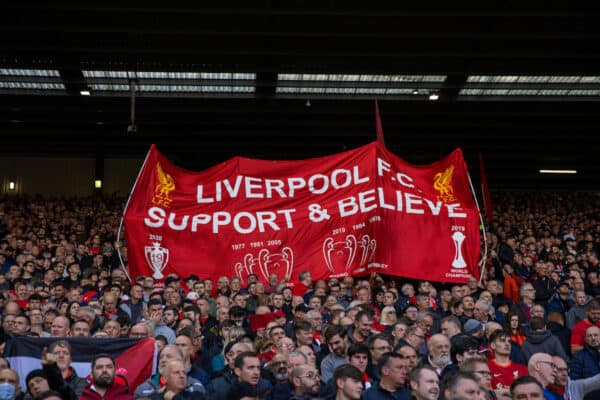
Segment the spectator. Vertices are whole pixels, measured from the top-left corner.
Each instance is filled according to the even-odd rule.
[[[530,322],[529,327],[529,332],[526,340],[521,347],[521,352],[523,360],[528,360],[534,353],[546,353],[551,355],[549,356],[558,356],[566,360],[569,359],[558,338],[546,329],[546,325],[543,319],[538,317],[533,317]]]
[[[379,382],[374,384],[364,392],[363,400],[376,400],[390,398],[398,400],[410,399],[410,392],[405,386],[407,382],[407,361],[403,359],[400,355],[392,353],[386,353],[381,358],[378,365],[381,378]]]
[[[462,372],[458,372],[450,376],[450,378],[444,382],[443,389],[444,399],[455,399],[480,400],[484,400],[485,396],[478,383],[476,378],[473,374]]]
[[[0,398],[3,400],[15,400],[21,395],[19,385],[19,376],[17,372],[9,368],[5,368],[0,370]]]
[[[364,311],[360,311],[355,315],[354,325],[353,329],[349,335],[349,339],[351,343],[366,343],[367,338],[371,335],[371,330],[373,323],[373,316],[370,312]]]
[[[424,366],[417,368],[410,373],[410,386],[413,398],[416,400],[437,400],[440,392],[439,381],[438,375],[434,369],[428,366]]]
[[[489,340],[489,346],[494,352],[494,356],[487,362],[492,375],[492,390],[502,389],[510,386],[515,379],[520,376],[529,374],[526,366],[510,360],[511,346],[510,333],[505,330],[500,330],[493,333]]]
[[[574,354],[569,364],[570,374],[570,378],[575,380],[578,379],[588,378],[600,373],[600,327],[593,325],[588,327],[585,333],[584,344],[583,349]]]
[[[370,354],[369,363],[367,367],[367,373],[370,378],[375,380],[379,380],[380,378],[378,366],[381,358],[384,354],[389,353],[392,349],[390,338],[386,335],[382,334],[377,334],[372,336],[368,339],[367,344]]]
[[[153,392],[150,396],[150,400],[170,400],[174,399],[189,400],[204,400],[205,398],[204,392],[197,390],[195,387],[191,388],[186,375],[186,369],[183,362],[179,360],[171,360],[167,362],[164,372],[164,387],[159,390]]]
[[[325,335],[326,342],[331,350],[331,353],[324,357],[321,363],[321,376],[323,383],[327,383],[333,376],[333,372],[338,366],[346,364],[348,361],[346,351],[347,353],[348,345],[347,332],[343,327],[334,325],[327,329]]]
[[[126,400],[134,398],[127,394],[128,388],[115,382],[116,371],[114,359],[109,354],[97,354],[92,361],[91,374],[92,380],[91,384],[85,387],[82,394],[79,398],[81,400]]]
[[[573,305],[566,314],[566,325],[569,330],[573,330],[574,326],[580,321],[586,318],[586,306],[585,308],[586,300],[586,291],[579,290],[574,292],[573,296],[574,298],[574,303]]]
[[[448,338],[442,334],[435,334],[430,339],[427,345],[428,349],[428,357],[423,363],[432,367],[440,377],[445,369],[451,362],[450,347],[450,342]]]
[[[236,381],[248,383],[257,388],[258,395],[261,399],[270,397],[271,385],[267,380],[261,378],[261,368],[260,361],[254,352],[243,352],[236,357],[234,363],[234,372],[236,377]],[[319,378],[317,375],[316,381],[319,382]]]
[[[362,398],[363,384],[362,374],[360,370],[351,364],[347,364],[336,367],[333,376],[333,380],[335,383],[336,394],[335,395],[335,400],[359,400]]]
[[[449,339],[451,339],[455,336],[461,333],[461,324],[459,319],[456,316],[452,315],[441,320],[441,333]]]
[[[84,388],[87,384],[87,381],[83,378],[78,377],[76,372],[71,365],[72,359],[72,350],[70,344],[65,340],[60,340],[50,344],[47,351],[52,354],[56,359],[56,363],[66,384],[74,391],[77,396],[81,396]]]
[[[586,318],[575,324],[571,334],[571,349],[573,355],[583,348],[587,328],[593,325],[600,326],[600,302],[593,300],[586,304]]]
[[[547,387],[549,384],[554,383],[557,371],[557,367],[552,360],[551,354],[543,353],[537,353],[530,358],[528,364],[529,375],[536,379],[541,385],[543,389],[544,395],[546,398],[553,399],[553,395]]]
[[[53,319],[51,328],[50,333],[52,337],[66,337],[70,336],[70,322],[68,318],[63,316],[58,316]]]
[[[491,373],[485,358],[481,357],[477,357],[475,358],[471,358],[465,361],[460,367],[461,372],[469,373],[476,377],[482,392],[487,393],[487,398],[510,398],[510,394],[507,388],[498,389],[494,392],[491,388]]]
[[[510,392],[513,400],[524,399],[540,399],[544,398],[543,388],[539,381],[535,378],[531,376],[527,375],[528,376],[522,376],[516,379],[513,383],[510,388]]]
[[[291,376],[291,379],[293,390],[292,400],[316,399],[320,390],[320,383],[321,379],[316,368],[310,365],[301,365],[293,368]]]

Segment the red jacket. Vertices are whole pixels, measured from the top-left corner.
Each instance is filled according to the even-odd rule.
[[[103,397],[99,393],[92,389],[92,384],[85,387],[82,394],[79,398],[79,400],[132,400],[133,396],[127,393],[127,390],[125,386],[119,385],[114,383],[107,391]]]

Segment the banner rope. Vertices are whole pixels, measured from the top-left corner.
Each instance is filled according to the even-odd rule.
[[[467,170],[467,175],[472,194],[475,201],[476,206],[479,213],[480,224],[482,233],[483,233],[484,249],[483,254],[479,263],[480,273],[479,282],[481,283],[483,279],[483,274],[487,252],[487,237],[484,223],[479,205],[475,191],[471,180],[470,175]]]
[[[121,240],[121,234],[123,226],[124,221],[124,217],[129,205],[131,198],[133,194],[149,157],[151,149],[150,149],[147,154],[141,167],[139,171],[133,186],[129,194],[127,201],[123,210],[123,214],[120,222],[118,231],[117,236],[117,241],[120,242]],[[118,256],[121,266],[129,281],[131,282],[131,277],[130,277],[128,269],[125,265],[120,251],[121,246],[118,246],[117,251]]]

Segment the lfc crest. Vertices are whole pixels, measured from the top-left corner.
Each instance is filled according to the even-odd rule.
[[[439,192],[437,200],[445,202],[451,202],[456,200],[451,183],[453,175],[454,167],[455,166],[451,165],[443,172],[436,173],[433,180],[433,188]]]
[[[176,189],[174,180],[171,175],[165,172],[162,168],[161,164],[157,162],[156,168],[156,172],[159,183],[156,185],[152,199],[153,204],[167,208],[169,208],[172,201],[169,196],[169,193]]]
[[[148,264],[153,271],[154,269],[153,279],[161,279],[165,276],[161,273],[167,265],[169,260],[169,249],[162,247],[160,242],[155,242],[150,246],[145,246],[145,257]]]

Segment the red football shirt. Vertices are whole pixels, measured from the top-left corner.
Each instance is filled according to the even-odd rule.
[[[571,341],[570,339],[571,346],[584,346],[585,333],[588,328],[593,325],[592,323],[587,320],[587,318],[576,323],[573,328],[571,334]],[[600,326],[600,320],[595,323],[596,326]]]
[[[509,388],[515,379],[521,376],[528,375],[528,370],[526,366],[522,364],[510,361],[505,365],[498,364],[495,360],[488,360],[488,364],[491,374],[491,385],[493,390],[505,388]]]

